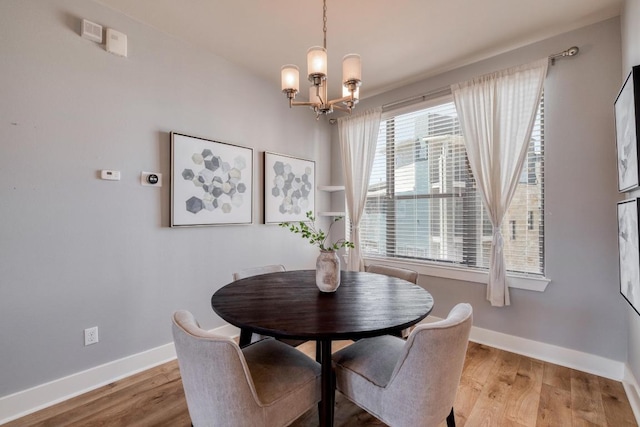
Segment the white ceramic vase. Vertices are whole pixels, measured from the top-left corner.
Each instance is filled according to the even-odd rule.
[[[317,286],[321,292],[335,292],[340,284],[340,261],[336,251],[323,251],[321,250],[316,262],[316,282]]]

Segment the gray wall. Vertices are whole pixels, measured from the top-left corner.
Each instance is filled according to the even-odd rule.
[[[262,225],[262,152],[267,150],[316,160],[317,182],[328,183],[330,166],[330,126],[323,120],[318,122],[308,109],[289,109],[279,87],[254,76],[224,60],[136,22],[89,0],[4,0],[0,2],[0,344],[0,397],[8,394],[171,342],[170,314],[181,307],[193,311],[204,327],[211,328],[224,324],[210,309],[210,294],[230,281],[232,272],[246,266],[281,263],[292,269],[314,267],[316,252],[298,237],[276,226]],[[254,225],[169,229],[170,175],[170,130],[254,148]],[[128,34],[130,56],[125,59],[106,53],[103,47],[78,36],[82,17]],[[140,171],[163,172],[164,186],[160,189],[140,186]],[[100,343],[83,347],[83,329],[98,325]],[[122,171],[121,182],[99,181],[97,171],[112,168]],[[317,194],[317,210],[327,210],[330,196]]]
[[[640,65],[640,0],[626,0],[622,16],[622,69],[620,79],[620,86],[634,65]],[[636,379],[640,378],[640,316],[628,305],[625,311],[628,320],[629,326],[628,344],[629,348],[627,361]],[[630,194],[625,197],[636,197],[640,196],[640,190],[636,190]]]
[[[573,58],[558,61],[549,71],[545,84],[545,107],[546,175],[545,179],[546,275],[552,280],[544,293],[515,289],[511,289],[511,307],[493,308],[485,298],[485,285],[425,276],[420,278],[420,284],[432,292],[436,302],[433,315],[443,318],[456,302],[468,301],[474,306],[474,324],[479,327],[622,361],[626,359],[627,326],[626,321],[627,306],[619,293],[617,268],[616,175],[613,103],[620,84],[621,67],[619,18],[615,18],[565,34],[362,101],[359,110],[418,95],[490,72],[539,59],[576,45],[580,47],[580,54]],[[334,131],[334,145],[337,150],[337,135]]]

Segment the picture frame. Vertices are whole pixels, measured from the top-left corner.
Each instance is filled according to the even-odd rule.
[[[616,135],[617,167],[618,175],[618,192],[624,192],[639,186],[640,182],[639,166],[640,160],[638,149],[638,142],[640,135],[640,66],[635,66],[628,75],[614,103],[614,108]]]
[[[619,271],[620,293],[638,314],[640,314],[640,254],[638,232],[638,214],[640,211],[640,197],[623,201],[617,203],[618,230],[619,260]]]
[[[220,225],[249,224],[253,223],[253,149],[175,132],[171,132],[171,227]]]
[[[308,221],[306,214],[309,211],[315,212],[315,161],[265,151],[264,156],[264,224],[276,224],[284,222],[303,221]]]

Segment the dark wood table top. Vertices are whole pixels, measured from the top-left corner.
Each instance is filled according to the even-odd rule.
[[[321,293],[315,285],[315,270],[304,270],[264,274],[239,280],[220,288],[211,298],[212,309],[224,320],[242,329],[261,334],[282,338],[317,340],[329,339],[334,340],[364,338],[398,331],[415,324],[426,317],[431,312],[434,303],[431,294],[421,287],[401,279],[371,273],[341,271],[341,284],[335,293]]]

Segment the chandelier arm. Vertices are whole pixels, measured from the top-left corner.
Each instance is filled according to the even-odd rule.
[[[292,106],[314,106],[318,104],[311,102],[297,101],[293,101],[289,104]]]
[[[320,101],[320,105],[325,105],[325,101],[321,95],[320,91],[320,87],[322,86],[316,86],[316,95],[317,97]],[[326,86],[326,83],[325,84]]]
[[[343,102],[351,101],[352,103],[354,100],[354,98],[350,95],[344,97],[332,100],[328,102],[328,105],[332,105],[332,106],[338,103]]]
[[[347,112],[351,113],[352,108],[346,107],[339,105],[332,105],[332,108],[338,110]]]

